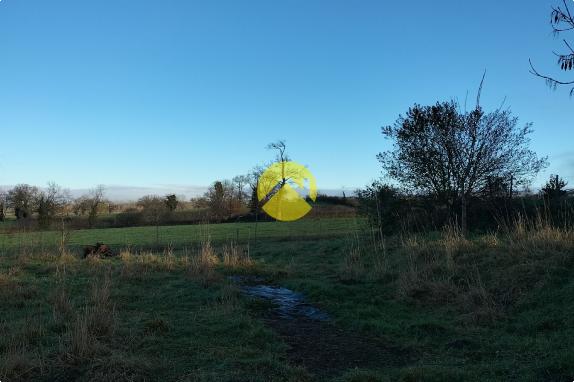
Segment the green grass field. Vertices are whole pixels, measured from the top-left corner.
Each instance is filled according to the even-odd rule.
[[[160,227],[158,243],[154,227],[76,231],[70,232],[69,252],[57,252],[58,232],[3,234],[0,264],[0,381],[7,381],[332,381],[560,381],[574,378],[574,276],[574,236],[571,231],[542,228],[535,232],[517,231],[507,235],[484,235],[467,240],[451,232],[377,239],[364,230],[364,222],[347,219],[304,220],[293,223],[259,223],[256,243],[253,224]],[[308,302],[328,313],[332,321],[320,324],[299,319],[287,321],[271,315],[271,303],[244,295],[228,275],[258,276],[261,284],[286,287],[303,294]],[[109,244],[122,255],[109,259],[79,259],[78,246],[98,241]],[[350,359],[331,363],[341,354]],[[240,247],[228,246],[239,238]],[[249,243],[249,257],[243,252]]]
[[[321,237],[340,236],[360,230],[365,224],[365,220],[360,218],[333,218],[329,219],[304,219],[292,222],[229,223],[225,224],[161,226],[156,228],[152,226],[123,228],[91,229],[67,231],[67,244],[73,248],[102,242],[115,247],[160,247],[171,246],[177,248],[196,245],[207,237],[216,242],[235,240],[244,243],[250,242],[254,243],[260,239],[265,239],[300,240]],[[11,250],[20,247],[48,248],[60,246],[62,232],[54,231],[36,231],[28,232],[0,233],[0,249]]]

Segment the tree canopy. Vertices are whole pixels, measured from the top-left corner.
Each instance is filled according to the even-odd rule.
[[[381,128],[383,135],[394,142],[393,149],[380,153],[378,158],[386,174],[413,192],[431,194],[451,206],[457,201],[461,201],[463,205],[461,218],[464,226],[466,214],[465,200],[487,188],[492,179],[506,179],[515,185],[526,185],[546,164],[546,158],[538,158],[535,152],[529,148],[529,136],[532,131],[532,124],[527,124],[518,128],[518,118],[512,115],[510,110],[497,109],[491,112],[485,112],[478,104],[471,112],[461,111],[456,101],[448,101],[429,106],[413,105],[404,116],[400,116],[393,125]]]

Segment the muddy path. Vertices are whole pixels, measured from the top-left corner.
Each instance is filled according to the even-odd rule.
[[[232,280],[238,284],[242,294],[251,298],[267,300],[272,303],[272,307],[259,314],[266,325],[275,331],[289,348],[287,354],[291,363],[303,367],[318,378],[334,377],[354,368],[367,369],[382,369],[403,366],[414,361],[414,353],[388,342],[381,338],[370,337],[338,327],[333,321],[329,314],[306,302],[303,295],[289,289],[267,284],[263,284],[264,280],[253,277],[236,277]]]

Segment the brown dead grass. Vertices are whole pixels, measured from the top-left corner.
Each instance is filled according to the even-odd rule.
[[[227,267],[234,268],[245,268],[250,267],[254,264],[250,256],[249,246],[245,247],[239,246],[233,242],[231,242],[223,247],[222,260],[223,265]]]
[[[219,260],[215,253],[210,241],[206,240],[202,242],[198,252],[195,256],[192,256],[187,259],[188,266],[187,271],[188,275],[193,278],[199,280],[202,285],[207,286],[219,278],[215,271],[215,267],[219,262]]]

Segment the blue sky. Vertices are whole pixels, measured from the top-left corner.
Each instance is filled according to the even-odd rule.
[[[557,73],[552,51],[561,47],[548,26],[549,10],[555,0],[499,1],[326,1],[298,0],[273,1],[109,0],[88,1],[56,0],[1,0],[0,5],[0,130],[3,144],[0,153],[0,184],[29,183],[42,186],[51,180],[70,188],[87,188],[97,184],[148,187],[176,185],[206,185],[219,178],[230,178],[274,157],[265,144],[280,138],[286,139],[292,159],[309,166],[321,188],[356,188],[379,176],[380,168],[375,155],[389,146],[380,133],[380,126],[391,123],[414,103],[426,104],[455,97],[473,99],[484,68],[488,72],[482,100],[486,108],[497,106],[504,98],[522,123],[534,122],[533,147],[542,155],[550,155],[551,166],[546,173],[559,172],[574,185],[574,100],[568,96],[568,89],[549,90],[543,81],[528,74],[528,58],[532,58],[541,71]]]

